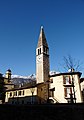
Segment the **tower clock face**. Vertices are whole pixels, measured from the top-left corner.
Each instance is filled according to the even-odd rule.
[[[37,59],[37,63],[41,62],[42,60],[42,56],[38,56]]]

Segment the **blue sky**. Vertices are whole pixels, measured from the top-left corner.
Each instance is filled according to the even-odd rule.
[[[0,57],[0,71],[4,74],[9,67],[11,69],[13,74],[25,75],[29,75],[36,72],[36,62],[35,51],[37,44],[40,30],[40,26],[43,25],[48,44],[49,44],[50,54],[50,70],[54,70],[63,72],[63,67],[59,65],[64,62],[63,61],[63,56],[65,56],[69,54],[74,58],[81,61],[82,62],[84,62],[84,54],[83,56],[84,48],[84,0],[0,0]],[[82,69],[83,75],[84,73],[84,69]]]

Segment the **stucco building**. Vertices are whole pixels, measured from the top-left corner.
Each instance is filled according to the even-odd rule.
[[[50,76],[50,81],[51,81],[50,85],[51,99],[53,99],[53,100],[56,104],[56,99],[57,101],[57,102],[62,103],[79,103],[83,102],[82,97],[81,90],[80,81],[81,73],[79,72],[75,72],[75,71],[73,72],[61,73],[54,75]]]
[[[16,104],[33,104],[34,102],[34,104],[38,102],[37,95],[37,87],[33,86],[32,87],[30,86],[31,87],[26,87],[16,88],[9,90],[6,91],[5,103]]]

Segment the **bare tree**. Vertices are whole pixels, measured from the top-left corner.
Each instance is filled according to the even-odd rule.
[[[81,60],[77,60],[71,57],[73,56],[70,55],[65,56],[63,58],[63,63],[64,61],[63,66],[65,70],[67,70],[72,69],[70,70],[74,69],[76,71],[81,71],[79,70],[83,68],[81,68],[82,64],[80,61]]]

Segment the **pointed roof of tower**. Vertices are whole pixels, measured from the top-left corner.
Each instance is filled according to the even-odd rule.
[[[45,35],[44,31],[43,26],[41,26],[40,35],[39,36],[38,43],[37,47],[39,47],[43,45],[47,47],[48,47],[48,46]]]

